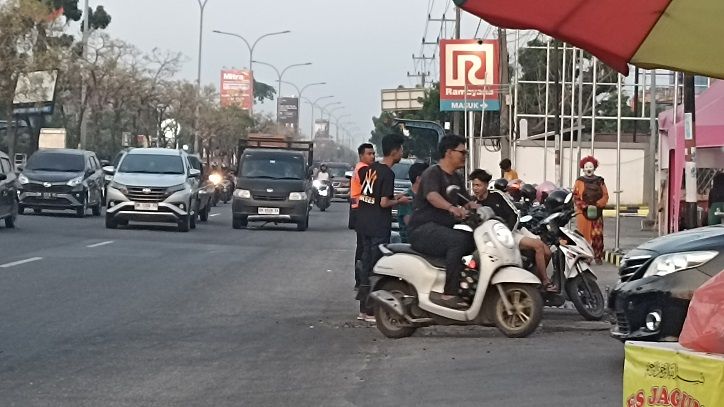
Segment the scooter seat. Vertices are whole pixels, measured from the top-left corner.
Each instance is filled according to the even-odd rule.
[[[411,248],[411,245],[407,244],[395,243],[397,244],[389,244],[384,246],[391,252],[397,254],[399,253],[404,254],[409,254],[424,258],[428,263],[437,268],[445,268],[445,259],[443,258],[435,257],[423,254],[416,251]]]

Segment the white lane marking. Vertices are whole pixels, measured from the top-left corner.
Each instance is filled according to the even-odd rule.
[[[90,248],[94,248],[107,245],[114,243],[114,241],[107,241],[98,243],[94,244],[88,245],[85,247]]]
[[[0,268],[8,268],[28,263],[38,261],[44,259],[41,257],[32,257],[34,258],[29,258],[27,259],[9,263],[4,264],[0,265]]]
[[[212,217],[215,217],[221,215],[217,213],[218,214],[211,214],[208,216]]]

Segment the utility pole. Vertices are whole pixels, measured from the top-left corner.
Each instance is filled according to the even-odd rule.
[[[657,163],[656,159],[657,155],[657,128],[656,124],[657,116],[657,102],[656,98],[657,88],[657,71],[654,69],[650,71],[651,76],[650,87],[650,136],[648,148],[648,164],[645,169],[645,179],[652,180],[649,185],[648,198],[649,213],[647,219],[643,221],[642,226],[646,226],[646,230],[652,230],[658,217],[657,205],[656,186],[655,182]]]
[[[430,72],[418,72],[415,74],[411,74],[408,70],[407,74],[407,78],[420,78],[421,89],[422,88],[424,88],[426,84],[427,78],[430,74]]]
[[[455,5],[456,12],[455,21],[455,39],[461,39],[461,9]],[[456,134],[460,134],[461,119],[461,115],[459,111],[455,111],[453,115],[453,132]],[[444,54],[440,58],[445,58]]]
[[[684,179],[686,203],[685,205],[684,224],[687,229],[692,229],[698,227],[697,204],[697,179],[696,156],[695,86],[694,75],[688,74],[684,74],[684,118],[685,152],[685,174]]]
[[[509,58],[508,54],[507,35],[506,30],[502,28],[498,28],[498,35],[500,58],[500,90],[500,134],[501,158],[510,158],[510,141],[507,136],[510,132],[509,126],[510,114],[506,101],[509,100],[511,93],[509,67]]]
[[[81,76],[82,80],[81,95],[81,104],[83,113],[81,117],[80,130],[80,145],[82,149],[86,149],[88,147],[87,142],[87,121],[86,116],[90,113],[87,102],[87,79],[84,71]],[[89,14],[89,0],[85,0],[83,12],[84,17],[83,22],[82,45],[82,56],[84,63],[87,63],[88,50],[88,43],[90,31]]]
[[[197,0],[200,9],[199,32],[197,76],[196,85],[197,99],[195,109],[194,132],[194,153],[200,153],[200,135],[199,131],[200,121],[200,108],[202,67],[203,35],[203,28],[205,8],[209,0]]]

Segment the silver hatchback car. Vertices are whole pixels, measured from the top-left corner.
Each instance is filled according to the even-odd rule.
[[[114,229],[121,225],[127,225],[129,221],[154,222],[168,222],[177,223],[179,231],[186,232],[196,227],[196,208],[198,208],[198,192],[197,188],[200,171],[190,165],[187,154],[181,150],[154,148],[137,148],[126,152],[117,167],[105,167],[104,171],[113,176],[108,186],[107,193],[106,228]]]

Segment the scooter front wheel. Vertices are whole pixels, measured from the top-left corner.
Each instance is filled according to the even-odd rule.
[[[416,331],[416,327],[411,326],[400,316],[392,312],[387,310],[379,304],[375,304],[373,308],[376,319],[376,325],[379,331],[386,337],[396,339],[409,337]],[[379,285],[376,289],[384,290],[389,292],[401,300],[405,296],[411,296],[415,295],[411,288],[407,284],[400,281],[389,280]]]
[[[568,295],[578,312],[587,320],[592,321],[598,321],[603,318],[605,310],[605,305],[603,295],[597,282],[591,275],[586,273],[579,274],[573,279],[567,281],[566,288]]]
[[[508,337],[513,338],[519,338],[526,337],[535,331],[542,319],[543,313],[543,300],[541,294],[537,288],[531,285],[519,284],[502,284],[503,292],[508,301],[512,306],[512,313],[508,312],[504,301],[499,294],[496,300],[494,319],[495,324],[502,333]]]

